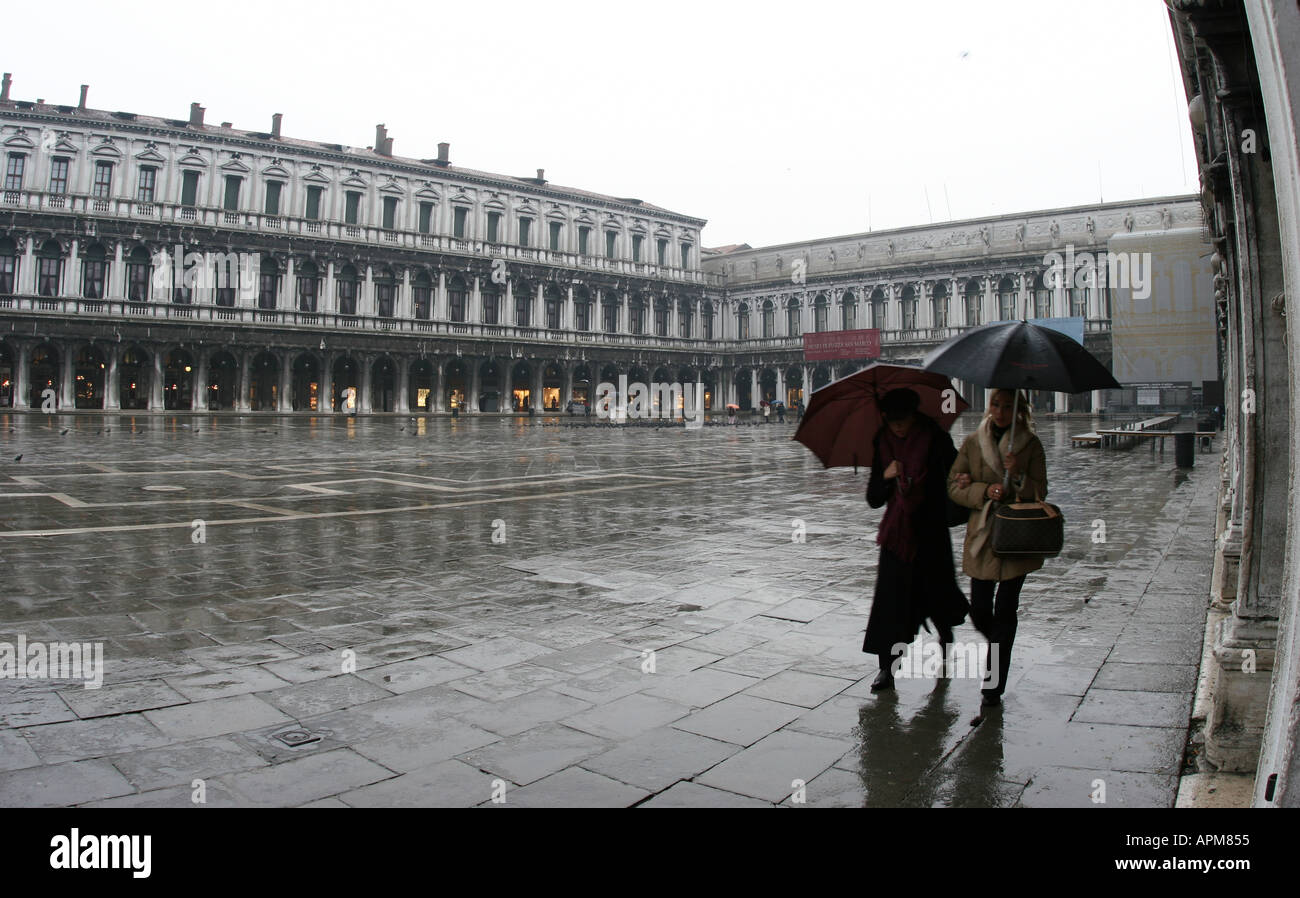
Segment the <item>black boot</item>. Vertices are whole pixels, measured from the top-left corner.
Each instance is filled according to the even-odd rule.
[[[880,668],[869,689],[874,693],[894,689],[894,678],[892,672],[892,656],[888,654],[882,654],[878,657]]]

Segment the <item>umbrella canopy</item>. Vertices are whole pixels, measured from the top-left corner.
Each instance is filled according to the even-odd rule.
[[[739,410],[740,406],[737,404],[727,404],[726,407],[728,409],[734,409]]]
[[[919,410],[947,430],[968,404],[962,399],[946,376],[907,366],[874,363],[868,367],[813,392],[800,424],[793,438],[813,451],[826,467],[871,465],[872,441],[884,421],[878,406],[878,399],[894,389],[905,388],[914,390],[921,398]]]
[[[968,382],[999,389],[1040,390],[1073,393],[1097,389],[1119,389],[1120,385],[1106,368],[1081,345],[1067,335],[1052,329],[1022,321],[1002,321],[976,327],[946,342],[928,354],[923,366],[925,370],[953,376]]]

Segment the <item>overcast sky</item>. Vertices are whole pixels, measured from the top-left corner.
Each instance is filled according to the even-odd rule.
[[[373,144],[375,123],[386,123],[397,156],[434,157],[440,140],[450,142],[452,164],[528,177],[541,167],[553,183],[634,198],[707,219],[703,243],[760,245],[984,215],[1196,191],[1194,156],[1166,9],[1159,0],[940,0],[748,3],[682,2],[473,2],[467,3],[243,2],[162,5],[72,0],[56,5],[8,4],[3,69],[14,72],[13,98],[76,104],[80,83],[89,83],[91,107],[186,119],[192,100],[207,107],[207,122],[268,131],[272,113],[282,112],[286,136],[365,147]]]

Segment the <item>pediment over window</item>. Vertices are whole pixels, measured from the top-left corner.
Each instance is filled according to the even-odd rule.
[[[35,144],[26,134],[26,129],[22,129],[4,141],[4,145],[11,149],[35,149]]]
[[[655,232],[656,237],[668,239],[672,237],[672,232],[663,226],[660,226]]]
[[[344,187],[363,189],[368,186],[365,180],[360,176],[358,172],[354,170],[342,183]]]
[[[379,192],[389,195],[405,196],[405,189],[394,179],[390,179],[379,188]]]
[[[557,209],[553,209],[547,213],[548,220],[564,222],[567,219],[563,212]]]
[[[135,158],[138,162],[147,163],[166,163],[165,157],[158,152],[155,145],[151,143],[142,151],[136,154]]]
[[[276,160],[270,165],[263,169],[262,173],[263,177],[288,180],[290,176],[289,171]]]
[[[244,163],[237,158],[233,158],[220,166],[223,171],[228,173],[247,174],[251,172],[250,168]]]
[[[120,159],[123,154],[113,142],[111,137],[104,137],[101,143],[94,147],[92,151],[92,155],[103,158]]]
[[[59,153],[72,154],[79,152],[79,148],[70,139],[70,135],[65,132],[61,132],[58,136],[53,148],[53,152]]]
[[[328,185],[331,181],[322,171],[319,165],[314,165],[311,171],[303,176],[304,181],[319,185]]]
[[[535,216],[538,214],[534,206],[528,202],[524,202],[517,210],[518,214],[522,215]]]
[[[593,220],[585,214],[581,214],[575,219],[575,223],[581,225],[590,226],[594,225]]]
[[[415,196],[421,199],[426,200],[438,201],[441,198],[439,192],[426,182],[426,184],[416,191]]]
[[[178,164],[184,166],[206,167],[209,161],[203,157],[195,148],[190,148],[182,158],[178,160]]]
[[[461,191],[451,198],[451,202],[471,205],[474,203],[474,199],[470,196],[466,195],[463,191]]]
[[[484,208],[485,208],[491,211],[504,212],[506,206],[499,199],[493,199],[484,203]]]

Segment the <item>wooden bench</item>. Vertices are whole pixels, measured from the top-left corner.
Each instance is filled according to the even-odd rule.
[[[1079,434],[1071,437],[1070,439],[1073,446],[1085,445],[1100,446],[1102,439],[1101,434],[1094,432]]]
[[[1158,439],[1160,452],[1163,455],[1165,438],[1177,435],[1180,432],[1163,430],[1140,430],[1104,429],[1097,432],[1098,437],[1104,440],[1109,438],[1111,446],[1118,446],[1120,440],[1125,439],[1139,440],[1152,439],[1152,453],[1155,454]],[[1217,435],[1215,431],[1193,431],[1194,438],[1199,442],[1206,438],[1212,438]]]

